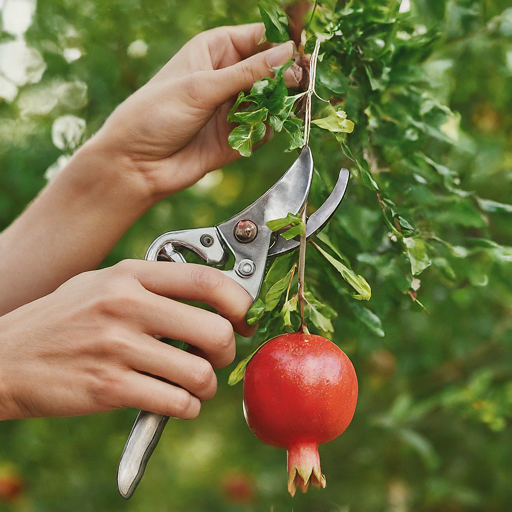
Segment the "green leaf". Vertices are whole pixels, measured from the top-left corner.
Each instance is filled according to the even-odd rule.
[[[418,237],[404,237],[403,240],[406,249],[406,253],[411,263],[411,271],[413,275],[419,275],[424,270],[430,266],[432,262],[427,253],[426,246],[423,240]]]
[[[304,137],[302,129],[303,127],[303,121],[298,118],[289,118],[284,121],[283,127],[288,134],[290,135],[291,139],[288,147],[288,151],[299,148],[303,147],[304,143]]]
[[[284,218],[272,220],[267,222],[267,226],[273,231],[277,231],[287,226],[292,226],[303,225],[302,218],[300,214],[296,214],[288,213],[286,217]]]
[[[246,367],[250,361],[258,351],[262,345],[253,352],[239,363],[231,373],[228,379],[228,385],[233,386],[243,379]]]
[[[239,363],[231,373],[228,379],[228,385],[233,386],[243,379],[245,370],[247,366],[250,361],[256,354],[261,348],[264,345],[270,341],[275,338],[270,338],[259,346],[257,349]]]
[[[368,188],[374,191],[378,191],[379,187],[376,181],[374,180],[369,167],[366,160],[362,159],[361,162],[355,158],[347,144],[344,141],[341,145],[342,150],[346,157],[353,161],[357,165],[363,184]]]
[[[312,54],[314,50],[316,45],[317,37],[315,36],[310,36],[312,37],[308,38],[304,46],[304,53],[307,54]]]
[[[317,245],[313,244],[319,251],[338,271],[342,276],[344,280],[358,292],[358,294],[353,296],[358,300],[365,300],[369,301],[371,297],[371,289],[369,285],[363,277],[356,274],[343,263],[337,260]]]
[[[329,58],[324,60],[318,64],[317,71],[317,79],[320,84],[336,95],[341,96],[345,95],[347,93],[349,86],[349,80],[342,72],[339,61],[333,55]],[[314,42],[313,47],[314,49]]]
[[[477,201],[481,209],[487,212],[491,212],[492,213],[496,212],[505,213],[512,213],[512,205],[500,203],[495,201],[478,198],[477,197]]]
[[[259,323],[263,317],[266,310],[265,305],[261,299],[257,299],[252,305],[246,314],[246,320],[249,325],[254,325]]]
[[[354,123],[347,119],[347,113],[341,110],[337,110],[339,111],[335,111],[328,116],[321,119],[313,120],[312,123],[321,128],[329,131],[333,133],[352,133],[354,127]]]
[[[259,296],[264,298],[268,292],[273,285],[285,276],[286,276],[292,266],[291,263],[295,256],[293,252],[285,255],[278,257],[274,260],[271,266],[266,275],[261,288]]]
[[[253,125],[264,122],[267,119],[268,111],[266,108],[262,108],[255,111],[245,112],[238,112],[234,114],[236,121],[240,123]]]
[[[279,235],[283,236],[286,240],[288,240],[302,234],[306,229],[305,225],[300,214],[294,214],[288,213],[287,217],[280,219],[278,219],[267,222],[267,226],[273,231],[277,231],[281,229],[289,226],[289,229],[288,229]]]
[[[334,332],[334,330],[331,319],[337,316],[337,314],[333,309],[317,300],[309,291],[305,293],[306,302],[304,310],[306,318],[310,320],[316,328],[325,333]]]
[[[291,299],[284,303],[280,313],[283,320],[284,324],[285,331],[290,332],[294,332],[295,330],[291,318],[291,313],[297,311],[298,307],[298,296],[294,295]]]
[[[384,337],[385,333],[382,328],[382,323],[379,317],[369,309],[365,307],[360,306],[356,304],[352,303],[351,308],[357,319],[361,322],[371,331],[375,334],[380,337]]]
[[[236,110],[237,110],[241,103],[248,101],[244,92],[242,90],[239,94],[235,103],[228,114],[227,120],[231,123],[235,123],[239,122],[235,115]]]
[[[288,273],[282,278],[271,286],[269,290],[266,294],[264,298],[265,306],[265,311],[270,311],[274,309],[277,305],[283,293],[287,290],[293,270],[294,269],[290,269]]]
[[[288,19],[286,13],[279,7],[273,3],[265,2],[265,7],[261,1],[258,5],[263,22],[265,26],[265,36],[269,42],[278,43],[282,43],[289,40],[288,27]]]
[[[440,463],[440,460],[432,445],[427,438],[411,429],[407,428],[404,428],[399,430],[399,437],[406,443],[416,450],[422,458],[426,466],[430,469],[434,469],[438,467]]]
[[[251,156],[252,152],[252,147],[262,141],[266,132],[266,127],[264,123],[261,122],[254,125],[249,125],[245,124],[237,127],[231,132],[228,138],[228,142],[232,148],[237,150],[242,156],[247,157]]]

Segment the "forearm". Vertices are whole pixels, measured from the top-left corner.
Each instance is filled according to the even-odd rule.
[[[74,156],[68,165],[39,195],[16,221],[0,235],[0,315],[51,292],[72,276],[97,267],[131,224],[154,203],[143,178],[130,167],[128,161],[112,161],[93,139],[82,147]]]

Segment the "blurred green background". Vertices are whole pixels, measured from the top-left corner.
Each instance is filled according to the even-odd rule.
[[[331,237],[338,233],[355,268],[373,287],[371,307],[383,322],[372,330],[353,318],[329,278],[316,276],[313,256],[311,281],[339,313],[333,338],[352,359],[359,378],[360,398],[353,423],[342,437],[319,449],[328,489],[288,497],[285,452],[265,446],[246,427],[242,411],[242,386],[227,387],[227,378],[232,367],[218,372],[218,395],[204,406],[199,418],[192,421],[170,421],[136,494],[128,503],[116,493],[116,465],[137,411],[125,410],[85,417],[0,422],[0,474],[18,474],[24,489],[15,500],[0,502],[0,511],[221,511],[408,512],[507,511],[512,507],[512,267],[512,209],[488,206],[474,222],[474,211],[440,209],[438,222],[444,222],[460,245],[473,236],[491,238],[502,245],[500,250],[479,254],[452,278],[441,273],[441,263],[423,272],[418,297],[430,312],[428,316],[407,295],[392,287],[393,274],[357,255],[382,254],[381,241],[387,234],[375,200],[356,178],[330,228]],[[58,169],[80,141],[94,133],[114,108],[147,80],[193,35],[218,25],[259,21],[256,1],[210,0],[38,0],[0,0],[3,27],[0,36],[0,230],[8,226]],[[512,204],[512,10],[509,0],[404,0],[402,6],[420,32],[433,26],[440,34],[433,53],[421,70],[438,99],[460,114],[460,143],[456,150],[436,149],[445,164],[458,173],[465,190],[476,191],[480,198]],[[149,243],[164,231],[216,224],[241,210],[279,178],[296,155],[282,152],[286,143],[278,137],[256,154],[208,175],[195,186],[155,206],[127,233],[105,262],[107,266],[125,258],[143,258]],[[312,141],[313,154],[333,171],[341,157],[335,145],[323,147]],[[239,359],[251,351],[252,341],[239,339]]]

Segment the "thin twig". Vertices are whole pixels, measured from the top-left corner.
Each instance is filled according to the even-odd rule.
[[[305,204],[302,212],[303,228],[300,239],[298,270],[298,283],[299,287],[298,292],[299,308],[301,319],[301,324],[300,331],[304,334],[310,334],[306,324],[304,314],[306,299],[304,294],[305,272],[306,241],[306,209],[307,205]]]
[[[295,271],[295,270],[297,267],[297,265],[294,265],[291,270],[291,274],[290,277],[286,294],[285,302],[288,302],[289,298],[289,294]]]

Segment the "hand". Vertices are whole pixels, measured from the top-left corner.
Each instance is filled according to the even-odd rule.
[[[255,81],[273,75],[273,67],[283,64],[293,56],[294,44],[289,42],[256,54],[261,48],[258,44],[264,31],[263,23],[250,25],[217,28],[198,35],[183,47],[155,77],[118,107],[92,141],[114,160],[129,161],[134,172],[143,176],[153,197],[160,199],[194,183],[209,171],[220,167],[240,156],[228,144],[228,135],[233,128],[226,119],[234,97],[242,90],[249,90]],[[297,86],[301,77],[301,68],[294,66],[285,73],[288,86]]]
[[[254,331],[245,323],[245,314],[251,303],[251,298],[243,288],[217,270],[202,265],[127,260],[111,268],[82,274],[67,282],[51,294],[24,306],[0,318],[0,419],[88,414],[123,407],[132,407],[188,420],[200,412],[200,401],[210,399],[216,392],[216,378],[213,369],[231,364],[235,355],[234,330],[248,336]],[[159,335],[188,343],[191,350],[184,351],[156,340],[152,335]],[[220,315],[190,306],[174,300],[179,299],[208,302]]]
[[[122,235],[144,212],[159,200],[195,182],[211,170],[222,166],[240,155],[228,146],[228,134],[233,127],[225,120],[233,99],[241,89],[249,89],[256,80],[272,75],[272,68],[285,62],[294,55],[292,42],[257,53],[265,47],[257,44],[264,30],[263,24],[219,28],[200,34],[183,47],[155,77],[118,107],[97,134],[77,151],[66,167],[38,196],[15,222],[0,235],[0,287],[10,293],[0,294],[0,315],[54,291],[60,285],[73,276],[98,266]],[[297,84],[297,68],[291,67],[286,73],[289,85]]]

